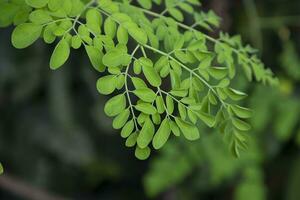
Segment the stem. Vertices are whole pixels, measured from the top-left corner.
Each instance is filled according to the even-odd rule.
[[[125,77],[125,88],[129,105],[133,118],[134,123],[137,131],[138,129],[139,131],[138,125],[136,121],[136,117],[134,112],[132,103],[130,97],[128,86],[128,82],[127,81],[129,74],[128,75],[129,71],[130,65],[129,63],[126,68],[125,75],[124,73]],[[132,58],[136,52],[140,46],[141,45],[137,45],[136,47],[131,54]]]

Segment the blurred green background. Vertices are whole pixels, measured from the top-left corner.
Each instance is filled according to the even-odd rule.
[[[112,129],[110,119],[103,114],[104,103],[108,98],[96,93],[95,83],[99,75],[89,65],[87,57],[83,51],[73,51],[70,61],[58,71],[51,71],[47,65],[53,47],[39,42],[27,49],[22,51],[14,49],[10,43],[11,28],[0,29],[0,159],[5,169],[4,175],[0,177],[0,199],[7,200],[31,199],[46,200],[74,199],[83,200],[103,199],[108,200],[131,199],[188,200],[266,200],[300,200],[300,194],[300,58],[300,0],[207,0],[203,2],[204,9],[212,9],[223,18],[222,29],[233,34],[240,33],[244,39],[258,49],[265,64],[273,70],[280,80],[280,88],[272,88],[244,81],[243,76],[234,83],[239,87],[248,92],[249,98],[243,103],[253,109],[255,113],[251,121],[253,128],[249,135],[251,141],[249,151],[242,153],[240,160],[232,157],[220,134],[204,127],[199,127],[203,136],[198,142],[189,142],[183,139],[171,139],[161,151],[155,153],[146,161],[138,161],[134,156],[133,150],[125,148],[124,141],[117,131]]]

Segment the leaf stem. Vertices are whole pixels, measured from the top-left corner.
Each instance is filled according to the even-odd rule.
[[[127,78],[128,80],[129,72],[130,64],[128,64],[126,68],[124,76],[125,76],[125,88],[127,96],[128,101],[132,115],[133,119],[136,129],[137,130],[139,130],[138,125],[136,121],[137,118],[136,117],[133,109],[133,105],[131,101],[128,87],[128,83]],[[136,47],[131,54],[132,58],[136,52],[140,47],[140,45],[137,45]]]

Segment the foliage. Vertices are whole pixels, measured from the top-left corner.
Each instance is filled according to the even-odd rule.
[[[207,13],[201,12],[194,14],[195,23],[189,26],[182,23],[186,14],[193,14],[201,4],[195,0],[180,1],[172,0],[165,1],[137,0],[139,6],[126,0],[120,1],[103,0],[99,1],[43,0],[8,1],[2,0],[0,4],[1,11],[0,26],[4,27],[13,23],[16,27],[12,34],[12,43],[15,48],[22,49],[28,47],[41,37],[49,44],[58,41],[50,59],[50,69],[58,69],[69,59],[71,48],[76,49],[84,47],[92,65],[98,72],[106,72],[110,75],[102,76],[97,82],[97,89],[101,94],[108,95],[114,93],[113,97],[106,103],[104,111],[109,117],[114,117],[113,124],[114,129],[121,129],[121,136],[126,139],[126,146],[135,148],[135,154],[137,158],[144,160],[150,155],[150,143],[156,149],[162,148],[172,134],[178,136],[182,133],[187,140],[196,140],[201,136],[196,124],[202,123],[223,133],[234,155],[239,156],[239,150],[247,147],[247,139],[245,132],[249,131],[250,125],[244,121],[251,116],[251,111],[247,108],[240,106],[238,101],[245,98],[246,94],[233,88],[232,81],[236,76],[237,67],[241,67],[247,79],[251,82],[253,76],[259,81],[273,85],[277,85],[277,80],[255,55],[256,51],[252,47],[243,45],[239,36],[230,37],[227,33],[221,33],[218,39],[213,38],[200,29],[209,30],[219,25],[219,18],[211,11]],[[165,9],[160,14],[150,11],[152,4],[165,4]]]
[[[147,194],[159,199],[228,199],[243,200],[248,198],[255,199],[278,199],[295,200],[299,199],[299,162],[300,133],[299,112],[299,81],[296,76],[299,67],[296,63],[299,57],[299,16],[292,16],[299,12],[300,1],[292,0],[288,4],[280,0],[273,0],[271,10],[269,1],[244,0],[239,3],[229,1],[203,1],[203,9],[214,8],[216,13],[222,16],[222,26],[231,33],[241,33],[244,40],[253,44],[260,50],[264,63],[272,69],[280,79],[280,90],[245,81],[239,81],[243,76],[242,67],[236,67],[238,76],[230,83],[236,88],[248,94],[246,101],[239,101],[240,106],[252,108],[253,117],[247,120],[252,128],[249,132],[249,149],[242,151],[239,159],[235,159],[227,153],[227,148],[217,130],[208,129],[203,123],[196,123],[201,136],[200,140],[190,142],[181,137],[172,136],[160,151],[152,153],[153,157],[141,163],[134,158],[134,148],[126,150],[119,130],[112,130],[111,119],[102,112],[106,100],[119,92],[109,95],[96,94],[95,84],[99,75],[90,65],[84,48],[71,50],[70,57],[63,67],[53,73],[46,65],[57,42],[45,46],[41,40],[25,50],[19,51],[12,48],[9,39],[11,27],[0,31],[0,114],[0,159],[7,174],[1,180],[11,176],[17,179],[22,179],[26,183],[70,199],[151,199]],[[260,17],[245,17],[248,6],[242,2],[254,2]],[[0,193],[0,199],[24,199],[3,188]],[[162,6],[154,5],[153,10],[159,12],[163,10]],[[129,37],[128,49],[133,50],[133,40]],[[149,181],[151,175],[160,177],[159,181]],[[191,18],[184,14],[186,23],[193,23]],[[169,88],[168,81],[163,81],[164,88]],[[288,45],[293,47],[293,51],[286,51]],[[262,33],[261,38],[253,33]],[[144,190],[141,180],[144,176]],[[260,38],[262,43],[254,42]],[[255,32],[255,27],[262,28]],[[107,70],[100,76],[108,74]],[[218,35],[204,31],[214,36]],[[253,157],[249,154],[259,155]],[[292,71],[288,71],[292,65]]]
[[[300,146],[299,114],[300,114],[299,88],[297,84],[299,80],[299,56],[296,48],[297,44],[293,37],[286,37],[277,39],[277,41],[282,47],[282,52],[279,53],[273,49],[275,45],[271,41],[266,51],[271,58],[274,66],[278,66],[276,74],[280,74],[280,88],[272,89],[253,84],[251,85],[243,80],[237,83],[251,94],[245,104],[253,109],[256,117],[251,118],[250,123],[252,126],[251,148],[237,161],[229,157],[224,151],[223,147],[218,138],[214,138],[208,133],[202,141],[200,141],[192,147],[179,141],[173,141],[172,145],[164,149],[161,154],[152,161],[150,168],[144,179],[144,185],[149,196],[156,196],[164,191],[175,191],[177,195],[191,195],[186,199],[194,199],[199,196],[204,197],[206,192],[220,190],[220,187],[226,190],[226,194],[233,190],[232,198],[237,200],[252,199],[299,199],[299,191],[296,189],[299,185],[299,149],[295,148],[296,152],[294,156],[285,150]],[[275,180],[283,170],[287,170],[289,174],[287,180]],[[280,182],[284,188],[274,194],[275,190],[271,185],[275,182]],[[278,157],[289,157],[289,161],[282,164],[278,161]],[[248,33],[254,27],[244,26]],[[267,32],[265,40],[275,33]],[[166,180],[158,179],[163,175],[168,178]],[[263,25],[258,20],[257,24],[263,29]],[[200,184],[197,188],[189,189],[196,184]],[[206,133],[207,131],[203,127],[199,129]],[[271,176],[272,180],[268,180],[267,176]],[[284,26],[285,33],[289,31]],[[285,187],[285,181],[290,184]],[[250,32],[249,37],[254,36]],[[280,58],[274,61],[274,57]],[[281,169],[282,165],[287,169]],[[280,168],[276,172],[274,168]],[[273,171],[269,172],[270,167]],[[179,164],[174,165],[175,162]],[[219,195],[223,198],[222,194]]]

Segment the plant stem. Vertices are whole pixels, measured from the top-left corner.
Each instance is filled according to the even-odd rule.
[[[131,101],[128,87],[128,81],[127,81],[129,74],[128,75],[129,71],[130,65],[129,63],[126,68],[125,75],[125,88],[129,105],[130,107],[133,119],[136,129],[137,130],[139,130],[138,125],[136,121],[136,117],[133,109],[133,105]],[[136,47],[131,54],[132,58],[136,52],[140,47],[140,45],[137,45]]]

